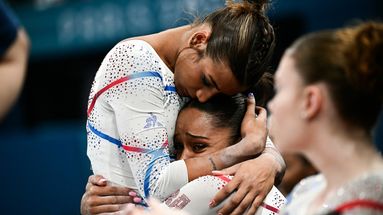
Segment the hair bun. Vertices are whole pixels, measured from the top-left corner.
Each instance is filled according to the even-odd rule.
[[[245,0],[245,2],[247,2],[251,4],[252,4],[256,11],[265,12],[267,8],[267,5],[270,3],[269,0]]]
[[[375,92],[380,94],[379,96],[383,101],[383,34],[383,24],[375,23],[370,22],[362,25],[356,30],[355,35],[355,52],[354,59],[357,64],[355,68],[357,68],[359,78],[362,82],[360,87],[362,87],[371,92]]]

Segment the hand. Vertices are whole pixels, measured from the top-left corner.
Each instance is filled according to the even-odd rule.
[[[138,197],[134,197],[135,192],[131,189],[124,187],[120,187],[108,185],[107,180],[101,176],[97,175],[91,175],[88,180],[86,187],[86,191],[82,197],[81,202],[81,215],[88,215],[104,213],[117,214],[112,212],[117,212],[121,210],[128,203],[133,203],[135,198],[136,198],[136,202]]]
[[[248,140],[244,142],[249,144],[252,148],[251,150],[252,154],[257,154],[263,151],[265,145],[268,132],[267,127],[267,113],[266,109],[262,108],[263,107],[256,106],[256,102],[253,95],[249,93],[247,104],[247,110],[241,124],[241,134],[243,138]]]
[[[246,161],[229,168],[219,171],[213,171],[213,175],[234,175],[233,180],[229,182],[226,186],[217,193],[211,202],[211,208],[217,205],[222,201],[229,196],[232,192],[237,191],[230,198],[230,200],[217,212],[223,214],[230,214],[234,215],[239,214],[243,214],[247,210],[246,214],[251,215],[255,214],[259,205],[260,205],[272,188],[277,172],[275,169],[269,167],[270,157],[260,155],[258,158]]]

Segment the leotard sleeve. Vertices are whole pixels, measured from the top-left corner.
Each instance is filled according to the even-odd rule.
[[[88,106],[88,120],[87,124],[88,134],[88,155],[91,161],[93,172],[100,174],[117,184],[134,188],[138,190],[141,196],[146,197],[152,196],[162,200],[188,182],[186,165],[183,160],[170,163],[168,143],[173,134],[175,121],[180,106],[170,94],[176,92],[168,92],[169,87],[164,79],[165,72],[159,59],[147,45],[140,42],[119,42],[108,54],[103,61],[96,75],[90,95]]]

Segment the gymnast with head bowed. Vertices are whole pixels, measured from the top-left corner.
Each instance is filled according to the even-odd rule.
[[[267,130],[264,118],[255,118],[255,112],[244,118],[242,125],[241,140],[236,144],[205,156],[170,162],[170,157],[175,155],[173,140],[176,116],[187,98],[194,98],[204,102],[217,93],[233,95],[247,90],[261,79],[265,71],[274,46],[274,32],[265,14],[267,4],[266,0],[252,1],[248,0],[239,2],[227,1],[226,6],[210,14],[200,22],[171,29],[155,34],[132,38],[119,42],[105,57],[95,77],[89,97],[87,126],[88,154],[94,174],[101,175],[114,185],[132,188],[143,198],[154,197],[162,201],[189,182],[201,176],[211,174],[212,170],[220,170],[245,161],[242,165],[237,166],[234,179],[223,188],[210,202],[211,207],[216,206],[233,191],[237,190],[231,201],[218,211],[223,214],[241,213],[251,205],[250,212],[254,212],[270,190],[276,176],[283,172],[284,164],[279,153],[263,152],[265,148],[273,148],[273,144],[266,144]],[[260,161],[252,159],[258,156],[268,164],[268,168],[246,168]],[[110,207],[101,202],[100,211]],[[82,214],[89,214],[88,208],[82,208]]]
[[[270,132],[282,153],[302,153],[317,169],[321,174],[309,177],[301,181],[293,190],[290,201],[282,214],[306,215],[311,214],[383,214],[383,160],[381,155],[376,149],[372,141],[372,131],[382,107],[383,95],[383,23],[365,22],[355,26],[312,33],[297,40],[285,53],[280,63],[275,76],[276,96],[269,102],[270,120]]]

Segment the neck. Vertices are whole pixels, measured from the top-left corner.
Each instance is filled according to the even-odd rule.
[[[189,41],[188,40],[192,34],[195,30],[191,25],[183,26],[166,30],[154,35],[150,35],[149,42],[153,47],[170,70],[174,72],[174,67],[178,56],[182,49],[183,49],[189,45]]]
[[[370,137],[361,131],[349,131],[345,133],[339,131],[332,131],[327,128],[327,130],[318,133],[311,142],[313,147],[304,152],[313,164],[325,177],[327,185],[320,198],[317,203],[323,202],[326,198],[343,185],[367,172],[383,169],[383,162],[381,156],[374,148]]]

